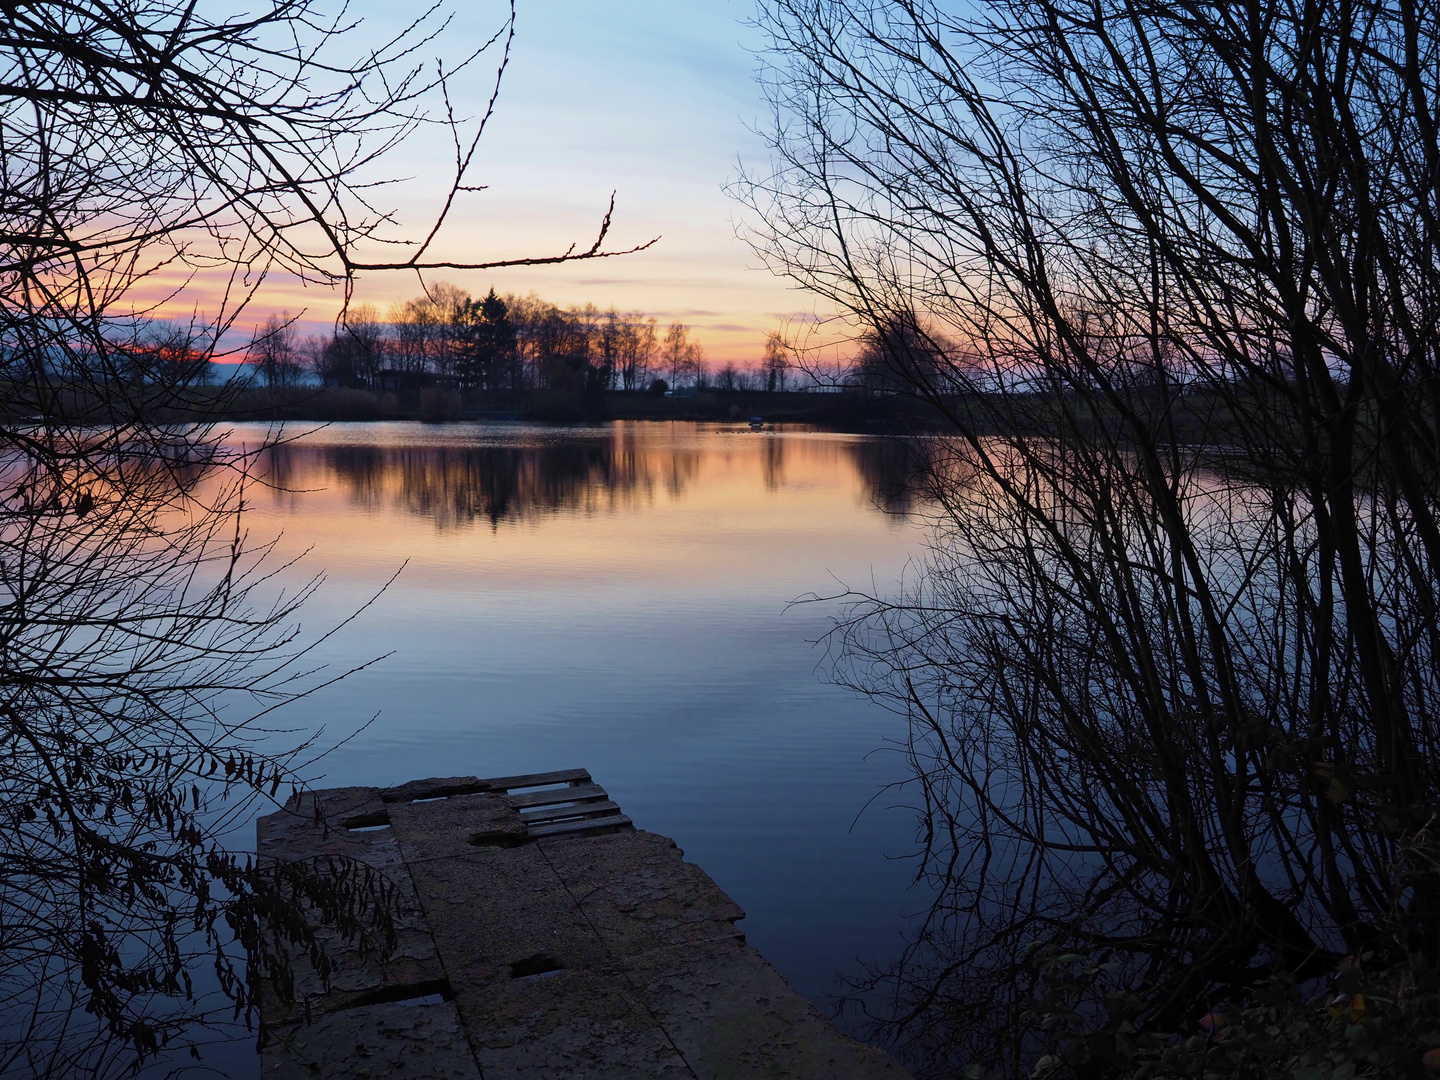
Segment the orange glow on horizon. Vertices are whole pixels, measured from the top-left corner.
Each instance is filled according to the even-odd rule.
[[[524,296],[531,292],[565,310],[592,303],[603,312],[612,306],[624,313],[636,311],[656,319],[659,334],[676,321],[690,327],[690,339],[701,344],[712,372],[728,364],[748,370],[760,364],[767,334],[785,330],[790,322],[812,323],[813,313],[766,310],[724,311],[688,306],[664,306],[677,300],[673,286],[655,290],[652,296],[629,285],[623,291],[598,285],[587,291],[584,285],[557,280],[555,289],[506,287],[502,274],[468,276],[481,281],[478,285],[461,273],[426,279],[427,286],[450,280],[479,298],[493,285],[498,293]],[[217,363],[240,363],[250,335],[272,315],[296,316],[296,330],[303,335],[329,335],[340,313],[343,299],[339,289],[273,279],[263,283],[234,320],[233,329],[223,338]],[[233,292],[227,295],[225,282],[207,282],[201,274],[184,283],[163,281],[158,275],[132,290],[126,301],[129,309],[147,311],[153,317],[183,323],[194,320],[201,325],[234,313],[222,310],[225,300],[235,300]],[[391,306],[422,295],[412,275],[409,287],[401,287],[402,275],[391,275],[382,292],[378,278],[358,290],[352,304],[372,304],[383,319]],[[622,291],[624,303],[613,296]]]

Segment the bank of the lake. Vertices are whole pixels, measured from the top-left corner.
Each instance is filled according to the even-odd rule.
[[[590,424],[618,421],[746,422],[756,416],[766,423],[801,423],[836,431],[895,432],[931,423],[931,411],[913,400],[900,395],[878,396],[856,392],[724,390],[714,388],[670,396],[641,391],[567,392],[536,389],[512,392],[464,392],[448,387],[415,385],[386,390],[316,386],[228,388],[217,386],[188,388],[186,407],[166,406],[178,419],[222,418],[239,421],[283,421],[338,422],[415,421],[436,422],[511,420],[556,424]]]

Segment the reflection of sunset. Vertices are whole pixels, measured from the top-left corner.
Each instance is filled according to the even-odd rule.
[[[465,569],[464,587],[564,579],[579,573],[589,582],[627,580],[637,587],[684,578],[759,580],[791,570],[797,558],[808,565],[855,562],[873,542],[890,549],[899,518],[876,511],[882,500],[892,505],[905,482],[899,462],[886,458],[883,444],[862,438],[820,433],[759,434],[706,425],[626,423],[557,433],[519,425],[365,426],[366,442],[351,439],[342,426],[317,431],[266,455],[274,490],[255,498],[251,530],[300,532],[316,548],[314,564],[334,576],[357,566],[396,565],[424,550],[423,566],[412,564],[407,579]],[[243,427],[234,438],[250,442]],[[284,519],[303,516],[303,527]]]
[[[303,632],[318,634],[360,612],[312,656],[332,674],[384,657],[278,720],[334,740],[364,728],[321,763],[326,785],[366,784],[399,776],[509,775],[578,763],[600,776],[644,828],[684,838],[685,851],[745,902],[748,933],[799,990],[818,997],[859,948],[879,956],[895,937],[897,901],[909,871],[880,854],[906,850],[912,819],[857,811],[896,775],[895,757],[872,753],[895,731],[890,715],[837,686],[825,686],[816,668],[835,604],[792,605],[801,596],[890,586],[925,540],[924,530],[876,505],[904,506],[902,457],[896,444],[854,436],[802,431],[752,433],[722,425],[635,423],[549,429],[519,424],[360,424],[307,432],[271,462],[289,490],[252,490],[246,528],[253,542],[280,535],[275,561],[305,555],[278,583],[291,587],[322,571],[327,579],[303,612]],[[266,429],[239,424],[232,441],[258,449]],[[774,792],[798,793],[781,816],[774,812]]]

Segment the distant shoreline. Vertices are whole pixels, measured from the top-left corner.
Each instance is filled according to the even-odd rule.
[[[570,392],[534,389],[518,391],[462,391],[432,387],[389,390],[313,386],[240,387],[233,384],[176,386],[119,384],[103,400],[64,384],[41,388],[11,382],[0,411],[18,419],[36,414],[35,393],[42,392],[52,398],[46,408],[82,423],[113,424],[118,416],[129,415],[160,423],[296,421],[318,423],[397,421],[438,423],[485,420],[512,420],[554,424],[594,424],[617,420],[747,423],[756,418],[763,424],[806,424],[828,431],[877,434],[921,434],[962,429],[991,435],[1013,430],[1017,417],[1000,418],[986,396],[955,396],[933,405],[910,395],[850,389],[833,391],[708,390],[668,397],[643,391]],[[1163,408],[1175,445],[1220,447],[1212,418],[1227,405],[1207,393],[1167,401],[1155,400],[1157,412]],[[1058,428],[1070,405],[1058,398],[1036,393],[1019,420],[1034,435]],[[1071,416],[1069,422],[1084,427],[1084,417]]]
[[[507,419],[564,424],[628,420],[742,422],[758,416],[764,423],[804,423],[840,431],[892,431],[925,426],[926,411],[920,403],[898,396],[878,397],[855,393],[792,391],[704,391],[684,397],[664,397],[641,392],[612,391],[595,394],[571,394],[539,390],[503,394],[418,391],[400,392],[314,386],[286,388],[252,388],[227,392],[213,387],[213,409],[200,406],[207,387],[191,388],[192,409],[173,410],[176,419],[220,419],[238,421],[273,421],[346,422],[405,421],[445,422]]]

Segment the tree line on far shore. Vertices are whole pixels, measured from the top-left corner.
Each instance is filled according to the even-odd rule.
[[[686,386],[702,390],[784,390],[792,369],[791,350],[779,333],[768,334],[758,368],[744,368],[730,362],[714,369],[684,323],[674,322],[662,331],[656,317],[637,311],[602,310],[592,304],[564,309],[537,296],[498,295],[492,288],[480,299],[449,283],[438,283],[418,297],[391,305],[383,318],[373,304],[355,305],[330,335],[301,336],[289,314],[272,315],[254,332],[245,360],[267,386],[290,386],[313,381],[333,386],[374,390],[424,377],[439,377],[467,390],[514,392],[533,389],[576,392],[665,390]]]

